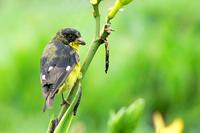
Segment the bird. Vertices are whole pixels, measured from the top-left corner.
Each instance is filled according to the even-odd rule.
[[[79,31],[73,28],[64,28],[60,30],[56,33],[56,34],[46,46],[43,51],[42,56],[40,59],[40,78],[42,89],[43,96],[45,97],[45,103],[43,107],[43,112],[45,112],[45,110],[53,105],[54,98],[57,93],[62,95],[63,103],[64,103],[68,102],[64,100],[63,93],[66,90],[71,90],[74,85],[76,81],[79,77],[81,74],[80,69],[81,69],[79,53],[80,49],[80,45],[84,45],[86,44],[81,35]]]

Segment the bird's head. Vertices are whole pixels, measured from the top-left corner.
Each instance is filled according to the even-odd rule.
[[[68,42],[67,44],[72,46],[79,45],[77,46],[81,45],[85,45],[86,44],[84,40],[83,40],[79,31],[75,29],[71,28],[65,28],[61,30],[60,33],[63,39]]]
[[[79,51],[79,47],[80,45],[84,45],[86,44],[84,40],[83,40],[79,31],[73,28],[65,28],[61,29],[60,31],[58,31],[56,35],[53,39],[54,40],[58,40],[63,42],[63,44],[68,45],[75,49],[77,51]]]

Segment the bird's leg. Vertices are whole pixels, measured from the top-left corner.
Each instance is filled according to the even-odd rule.
[[[107,73],[109,66],[109,44],[107,40],[104,40],[105,44],[105,54],[106,52],[105,59],[105,73]]]
[[[70,103],[66,100],[65,99],[63,93],[61,94],[62,96],[62,101],[61,106],[66,105],[70,105]]]
[[[82,95],[82,87],[80,85],[80,91],[78,99],[76,105],[74,106],[74,110],[73,111],[74,113],[74,117],[76,115],[78,107],[79,107],[80,102]]]

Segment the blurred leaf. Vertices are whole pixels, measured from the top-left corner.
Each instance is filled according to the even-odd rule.
[[[109,129],[109,133],[131,133],[136,127],[139,120],[140,119],[143,112],[145,106],[145,102],[144,99],[139,99],[137,100],[131,104],[128,108],[124,108],[124,107],[119,110],[116,114],[113,113],[110,118],[108,123]]]

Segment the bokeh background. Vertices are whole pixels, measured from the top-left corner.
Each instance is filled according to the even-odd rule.
[[[200,129],[200,26],[200,0],[194,0],[190,1],[186,0],[136,0],[125,8],[123,12],[120,12],[112,22],[112,26],[115,31],[109,38],[110,46],[110,68],[108,74],[104,74],[104,47],[100,48],[93,61],[82,84],[83,86],[83,95],[77,116],[74,120],[72,126],[72,132],[80,131],[80,133],[102,133],[107,131],[107,123],[111,110],[118,111],[122,106],[127,106],[139,97],[145,98],[146,104],[145,111],[136,131],[138,133],[154,133],[154,128],[152,122],[152,113],[156,111],[161,111],[165,118],[167,123],[178,117],[182,118],[185,124],[184,131],[187,133],[198,133]],[[57,113],[60,107],[55,104],[54,108],[43,113],[42,108],[44,101],[41,91],[39,76],[39,62],[42,51],[45,46],[55,33],[62,27],[73,27],[80,30],[88,45],[81,48],[81,59],[83,60],[86,54],[94,36],[94,20],[92,14],[92,8],[88,0],[18,0],[1,0],[0,3],[0,132],[5,133],[42,133],[46,131],[50,118]],[[102,21],[103,23],[108,9],[114,2],[114,0],[104,0],[101,5]],[[57,103],[59,104],[61,96],[57,96]]]

